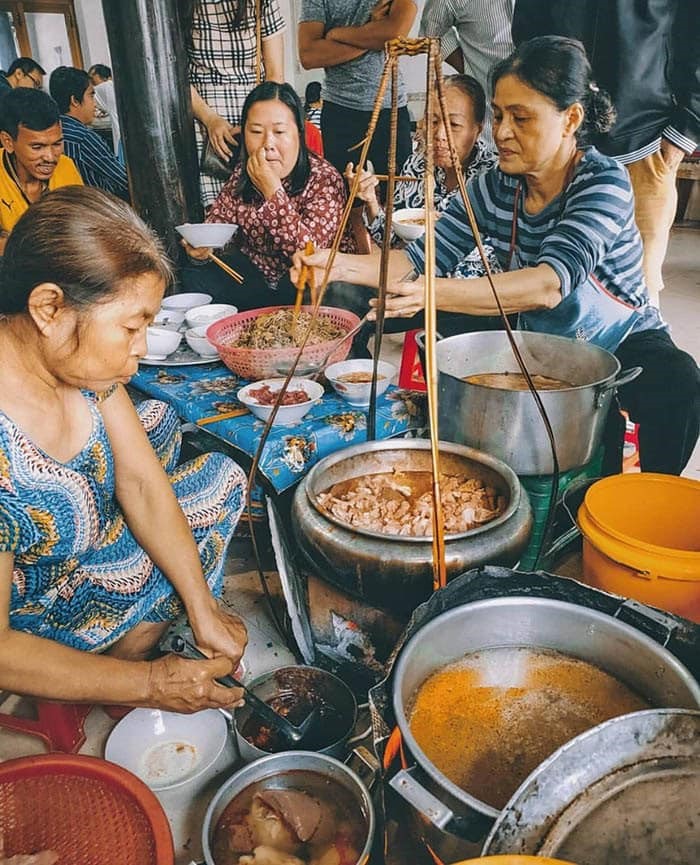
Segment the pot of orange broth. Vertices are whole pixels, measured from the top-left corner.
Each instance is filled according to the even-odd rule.
[[[439,430],[441,439],[461,443],[488,453],[506,463],[519,475],[551,474],[553,470],[551,449],[545,427],[534,400],[525,383],[505,331],[464,333],[438,342],[436,352],[439,375]],[[622,372],[620,363],[613,354],[590,343],[546,334],[520,331],[515,333],[516,342],[530,374],[536,377],[535,384],[552,426],[560,470],[564,471],[587,464],[599,448],[612,398],[617,388],[637,377],[642,370],[638,367]]]
[[[397,722],[415,765],[398,773],[390,783],[410,805],[421,832],[445,862],[477,855],[493,823],[521,782],[561,745],[609,718],[656,707],[700,708],[700,687],[692,675],[670,652],[634,628],[596,610],[546,598],[510,597],[490,599],[463,605],[433,619],[413,636],[401,652],[394,674],[393,705]]]
[[[345,865],[366,865],[375,833],[375,814],[368,789],[355,771],[332,757],[307,751],[273,754],[259,759],[233,774],[213,797],[205,816],[202,832],[202,845],[206,865],[238,865],[240,858],[259,852],[254,861],[293,863],[303,865],[324,865],[341,862]]]

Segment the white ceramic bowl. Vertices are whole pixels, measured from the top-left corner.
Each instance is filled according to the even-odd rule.
[[[174,352],[180,344],[182,339],[182,335],[179,331],[159,326],[149,326],[147,329],[147,358],[154,360],[163,359]]]
[[[218,223],[186,223],[175,227],[181,236],[193,247],[209,247],[216,248],[225,246],[230,240],[238,228],[237,225]]]
[[[392,225],[395,234],[404,240],[409,242],[415,240],[420,237],[425,233],[425,227],[424,223],[425,215],[425,208],[406,208],[393,212]],[[410,220],[421,220],[421,223],[414,223]]]
[[[192,328],[212,324],[217,321],[235,314],[238,312],[238,308],[232,304],[214,303],[210,303],[201,306],[190,308],[186,313],[186,319],[188,327]]]
[[[329,365],[325,371],[325,376],[339,395],[351,405],[359,407],[365,407],[369,405],[371,389],[371,380],[366,382],[351,382],[341,380],[344,376],[356,373],[363,374],[368,377],[372,375],[373,359],[356,359],[343,361]],[[378,368],[377,393],[379,395],[385,392],[398,371],[393,364],[383,361],[379,361]]]
[[[231,774],[237,758],[235,745],[224,716],[216,710],[206,710],[187,715],[152,709],[139,708],[131,711],[114,727],[106,742],[104,758],[131,771],[152,789],[164,808],[170,823],[176,851],[197,838],[207,806],[212,795]],[[183,861],[200,860],[196,842]]]
[[[218,357],[218,352],[215,346],[210,343],[206,336],[207,325],[203,325],[196,327],[185,330],[185,338],[190,348],[202,357],[209,357],[214,358]]]
[[[211,303],[213,298],[209,294],[197,292],[190,292],[171,295],[163,299],[161,305],[161,309],[170,310],[179,310],[184,312],[195,307]]]
[[[154,318],[153,325],[166,328],[172,330],[177,330],[181,327],[185,320],[185,314],[184,310],[161,308]]]
[[[324,391],[323,387],[318,382],[303,378],[293,377],[290,382],[288,390],[305,390],[309,397],[307,402],[280,406],[275,419],[275,425],[291,425],[297,423],[304,417],[314,404],[320,400]],[[270,389],[278,392],[284,382],[284,378],[271,378],[254,382],[242,388],[237,395],[240,402],[248,408],[255,416],[264,421],[268,419],[272,411],[272,406],[259,404],[250,393],[265,385],[269,385]]]

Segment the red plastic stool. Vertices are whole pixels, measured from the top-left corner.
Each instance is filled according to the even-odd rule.
[[[34,699],[33,703],[36,711],[36,719],[22,717],[0,711],[0,726],[40,738],[45,742],[49,752],[77,753],[87,739],[84,729],[85,720],[94,707],[94,704],[83,704],[63,703]],[[118,720],[131,711],[131,707],[110,705],[102,707],[109,717]]]
[[[427,388],[415,338],[420,329],[415,329],[406,332],[404,339],[398,382],[400,388],[425,392]]]
[[[51,702],[37,699],[33,701],[36,711],[36,719],[20,717],[4,712],[0,713],[0,726],[44,739],[49,751],[58,751],[66,753],[76,753],[85,742],[84,721],[94,706],[90,704],[79,704]]]

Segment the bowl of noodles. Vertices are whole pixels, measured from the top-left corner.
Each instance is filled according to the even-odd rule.
[[[230,370],[245,379],[252,381],[278,376],[277,368],[280,364],[291,363],[295,358],[311,321],[312,306],[302,306],[295,319],[293,306],[273,306],[238,313],[212,324],[207,330],[207,338],[217,349],[222,360]],[[321,363],[337,341],[360,321],[353,312],[333,307],[320,307],[299,364]],[[350,350],[351,340],[339,343],[329,359],[330,363],[344,360]]]

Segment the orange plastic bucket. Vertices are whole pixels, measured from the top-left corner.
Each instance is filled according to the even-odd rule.
[[[583,536],[583,581],[604,590],[626,596],[700,622],[700,482],[662,474],[643,473],[614,475],[596,482],[588,490],[578,513],[578,523]]]

